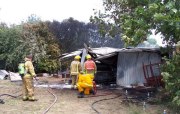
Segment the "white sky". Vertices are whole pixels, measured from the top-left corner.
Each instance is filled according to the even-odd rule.
[[[103,9],[102,2],[102,0],[0,0],[0,22],[4,22],[8,24],[17,24],[23,21],[27,20],[28,16],[29,16],[32,14],[34,14],[41,18],[43,21],[47,20],[51,21],[56,20],[60,22],[65,19],[68,19],[69,17],[73,17],[74,19],[85,22],[89,22],[89,19],[92,14],[93,16],[93,9]]]
[[[60,22],[65,19],[67,19],[70,17],[72,17],[77,20],[84,22],[89,22],[89,20],[90,16],[94,14],[93,9],[99,10],[103,10],[102,0],[0,0],[0,22],[4,22],[9,25],[12,24],[18,24],[22,22],[20,21],[26,21],[31,14],[34,14],[41,18],[43,21],[47,20],[51,21],[56,20]],[[157,41],[157,42],[160,46],[162,41],[160,38],[160,35],[155,36],[154,34],[153,36]]]

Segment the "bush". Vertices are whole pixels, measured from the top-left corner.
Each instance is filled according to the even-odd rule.
[[[177,54],[173,56],[172,59],[169,59],[165,58],[166,64],[165,63],[162,67],[162,71],[163,79],[165,83],[165,89],[169,92],[170,96],[170,101],[171,99],[172,103],[178,107],[180,107],[180,54]]]

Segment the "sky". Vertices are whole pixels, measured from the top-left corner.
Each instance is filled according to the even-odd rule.
[[[0,22],[4,22],[8,24],[18,24],[22,22],[20,21],[26,21],[31,14],[34,14],[39,17],[43,21],[49,20],[50,21],[56,20],[60,22],[65,19],[67,19],[70,17],[72,17],[77,20],[84,22],[89,22],[89,19],[92,14],[93,16],[93,9],[95,9],[99,10],[103,9],[102,0],[0,0]]]
[[[35,14],[38,18],[39,16],[41,20],[44,21],[48,20],[51,21],[55,20],[60,22],[71,17],[72,17],[77,20],[80,21],[87,23],[89,22],[89,20],[90,16],[94,14],[93,8],[94,9],[99,10],[103,10],[103,0],[0,0],[0,22],[4,22],[9,25],[14,24],[19,24],[23,21],[26,21],[30,15]],[[160,35],[156,36],[155,35],[151,36],[154,37],[159,45],[162,45],[162,40],[160,39]]]

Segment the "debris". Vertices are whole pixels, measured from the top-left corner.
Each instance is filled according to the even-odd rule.
[[[6,70],[0,70],[0,79],[4,80],[5,78],[6,80],[9,74]]]
[[[4,104],[5,103],[1,98],[0,100],[0,104]]]
[[[21,76],[17,73],[11,72],[9,74],[11,82],[12,81],[18,81],[22,80]]]

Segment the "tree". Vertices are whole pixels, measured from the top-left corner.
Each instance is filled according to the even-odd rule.
[[[73,19],[74,18],[69,18],[69,19],[62,21],[64,22],[53,21],[50,25],[49,27],[53,34],[55,35],[59,42],[59,44],[62,48],[64,53],[65,53],[77,50],[78,49],[84,48],[84,43],[88,44],[89,46],[93,48],[96,47],[110,46],[111,47],[122,47],[123,43],[119,37],[121,36],[118,34],[113,38],[109,38],[109,36],[101,36],[98,31],[99,27],[95,24],[89,23],[86,24]]]
[[[104,36],[101,35],[98,30],[99,30],[98,25],[90,23],[87,24],[88,32],[88,42],[87,42],[90,46],[91,47],[108,47],[121,48],[123,47],[123,43],[121,39],[120,40],[120,35],[118,34],[115,35],[114,38],[112,38],[109,36],[108,35]]]
[[[81,22],[78,21],[73,19],[74,18],[71,18],[67,19],[61,22],[61,23],[56,21],[52,21],[54,22],[49,26],[52,33],[55,35],[59,42],[59,44],[62,48],[64,53],[65,52],[70,52],[78,49],[83,48],[83,44],[88,42],[88,38],[87,33],[88,35],[88,29],[86,27],[85,23]]]
[[[37,68],[38,71],[48,72],[52,73],[58,70],[60,66],[59,63],[58,58],[60,55],[60,49],[55,38],[49,30],[48,25],[48,23],[44,22],[36,22],[34,23],[24,23],[23,26],[23,35],[24,43],[23,43],[26,47],[25,49],[27,50],[26,56],[27,54],[31,54],[35,57],[34,58]]]
[[[103,0],[104,2],[105,13],[99,12],[95,12],[96,15],[93,17],[91,17],[91,21],[95,23],[99,23],[99,24],[101,28],[101,33],[108,33],[108,35],[115,34],[115,32],[123,32],[122,33],[122,39],[125,43],[126,45],[124,46],[136,46],[146,40],[148,35],[152,34],[152,30],[155,30],[155,34],[161,33],[160,34],[162,35],[162,39],[168,44],[166,45],[171,47],[179,41],[180,41],[180,0]],[[171,96],[171,100],[177,105],[180,106],[180,94],[179,79],[180,81],[179,72],[179,68],[180,64],[179,59],[180,55],[179,54],[175,54],[171,60],[167,59],[166,60],[166,64],[164,64],[163,69],[164,74],[163,72],[164,79],[166,83],[166,88],[169,92]],[[108,25],[112,25],[110,29],[105,29],[105,24],[107,23]],[[117,27],[121,28],[117,31],[113,29]]]
[[[4,62],[4,66],[0,66],[4,69],[8,70],[15,71],[17,67],[16,67],[21,60],[21,58],[23,55],[24,50],[23,49],[21,46],[22,42],[21,32],[22,30],[20,26],[13,26],[9,27],[5,24],[1,24],[0,27],[0,59],[3,64]]]
[[[32,14],[29,16],[28,17],[27,22],[30,23],[36,23],[41,21],[40,17],[36,16],[38,15]]]
[[[135,46],[147,39],[148,34],[152,34],[152,30],[155,29],[155,33],[161,33],[162,35],[163,40],[167,42],[168,46],[178,42],[180,39],[180,1],[178,0],[104,0],[105,13],[100,12],[90,20],[93,22],[98,23],[103,27],[100,28],[103,28],[104,23],[107,23],[112,26],[111,29],[109,29],[107,33],[114,33],[114,28],[116,27],[120,27],[119,31],[115,31],[118,32],[123,32],[122,37],[127,46],[131,45]]]

